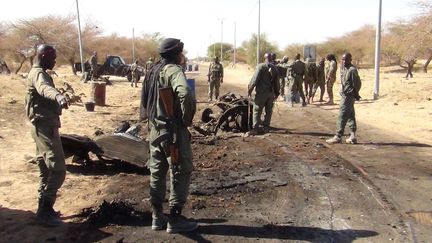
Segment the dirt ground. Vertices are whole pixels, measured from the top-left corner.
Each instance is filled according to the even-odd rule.
[[[189,200],[184,213],[201,224],[195,233],[170,235],[165,232],[154,232],[150,230],[151,220],[148,189],[149,173],[147,169],[122,162],[108,163],[97,161],[89,165],[76,164],[67,158],[67,177],[54,208],[61,211],[66,224],[58,228],[45,228],[34,221],[38,180],[38,167],[26,161],[34,157],[35,146],[30,134],[30,125],[24,114],[25,79],[17,75],[0,77],[0,242],[186,242],[190,241],[209,242],[245,242],[252,241],[275,242],[283,241],[308,242],[431,242],[432,210],[432,135],[432,80],[430,74],[416,73],[413,79],[405,80],[403,71],[393,67],[383,69],[380,86],[380,100],[371,100],[374,83],[372,70],[359,70],[363,83],[361,95],[364,99],[356,104],[359,145],[341,144],[330,146],[323,141],[334,133],[338,107],[315,103],[303,108],[298,105],[292,108],[281,102],[276,102],[272,123],[273,129],[269,134],[251,137],[233,133],[218,133],[218,137],[205,137],[193,131],[194,169]],[[113,85],[106,88],[106,106],[97,106],[94,112],[87,112],[81,104],[73,105],[62,114],[62,133],[84,135],[94,139],[96,131],[111,135],[123,120],[137,124],[140,88],[132,88],[125,79],[112,77]],[[246,86],[254,71],[242,66],[226,67],[221,93],[230,91],[246,96]],[[207,86],[205,72],[208,64],[202,63],[199,72],[186,73],[189,78],[195,78],[198,103],[197,121],[207,104]],[[66,66],[55,69],[59,76],[54,79],[59,88],[65,80],[72,85],[77,94],[84,93],[83,102],[88,100],[90,84],[79,84],[79,78],[70,74]],[[106,207],[97,214],[90,211]]]

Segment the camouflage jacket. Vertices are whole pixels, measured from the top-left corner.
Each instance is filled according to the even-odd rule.
[[[327,66],[326,71],[326,81],[329,82],[329,81],[334,83],[336,80],[337,63],[336,62],[332,60]]]
[[[97,61],[98,63],[97,56],[96,55],[92,55],[90,58],[89,62],[92,67],[98,66],[97,65]]]
[[[296,60],[290,65],[289,69],[292,71],[290,73],[291,75],[294,79],[299,78],[303,79],[304,75],[305,75],[306,69],[305,63],[300,60]]]
[[[361,98],[359,97],[359,91],[361,87],[361,80],[360,78],[356,67],[352,65],[348,66],[350,67],[345,67],[342,69],[341,80],[341,90],[340,92],[342,96],[349,97],[353,97],[357,99]]]
[[[131,74],[136,76],[138,73],[138,65],[135,63],[133,63],[130,68],[131,72]]]
[[[315,63],[316,62],[310,62],[309,60],[309,62],[305,64],[305,79],[309,80],[310,81],[314,81],[314,83],[317,79],[317,67]]]
[[[224,74],[223,64],[214,62],[210,64],[208,74],[207,76],[211,79],[209,80],[218,80],[222,78],[223,78]]]
[[[171,87],[174,95],[174,111],[176,126],[187,127],[192,125],[192,120],[194,115],[196,111],[196,102],[193,96],[192,89],[188,86],[186,78],[181,66],[173,64],[169,64],[164,66],[160,73],[159,83],[159,87],[163,88],[166,87]],[[169,129],[167,119],[168,116],[166,112],[162,101],[160,97],[158,97],[156,107],[156,114],[154,122],[157,130]]]
[[[279,74],[276,66],[270,63],[260,63],[257,67],[255,72],[248,86],[250,94],[254,87],[257,94],[268,93],[273,92],[278,97],[280,88],[279,85]]]
[[[317,69],[317,82],[321,83],[325,83],[325,64],[321,65],[322,64],[318,64]]]
[[[40,66],[34,65],[30,71],[27,80],[27,89],[28,91],[26,95],[25,105],[26,111],[27,116],[32,123],[44,126],[60,127],[60,122],[61,108],[56,100],[56,96],[60,94],[60,93],[55,87],[52,77],[41,68]]]

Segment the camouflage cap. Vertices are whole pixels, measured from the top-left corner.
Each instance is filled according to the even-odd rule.
[[[183,50],[184,43],[179,40],[180,39],[171,38],[167,38],[163,40],[159,48],[159,52],[161,55],[165,54],[176,53],[182,52]]]

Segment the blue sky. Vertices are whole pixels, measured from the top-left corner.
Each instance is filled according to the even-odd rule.
[[[132,36],[132,28],[135,28],[135,36],[145,33],[160,32],[163,36],[179,38],[183,40],[190,57],[206,54],[206,48],[210,43],[223,41],[234,44],[234,23],[236,23],[236,42],[237,46],[257,32],[258,22],[258,0],[252,0],[127,0],[115,1],[109,0],[79,0],[80,13],[82,24],[91,19],[107,34],[115,32],[123,36]],[[282,49],[292,43],[310,43],[323,41],[330,37],[336,37],[367,24],[376,24],[378,12],[378,0],[283,0],[261,0],[261,33],[266,33],[270,41],[274,42]],[[43,0],[39,1],[19,0],[8,1],[7,7],[10,11],[2,11],[0,21],[11,21],[23,18],[29,18],[52,14],[66,15],[71,14],[76,14],[76,0]],[[383,23],[394,21],[398,19],[406,19],[416,14],[417,10],[414,5],[415,0],[383,0]]]

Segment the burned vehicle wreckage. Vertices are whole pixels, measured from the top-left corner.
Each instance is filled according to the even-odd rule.
[[[252,122],[252,107],[250,101],[246,98],[230,92],[219,97],[218,101],[214,103],[212,108],[205,108],[201,115],[201,120],[194,124],[194,129],[205,136],[212,135],[216,135],[219,130],[230,132],[246,132],[250,130]]]
[[[66,157],[73,156],[72,161],[87,164],[93,163],[89,156],[90,152],[97,156],[99,161],[106,162],[113,160],[118,160],[130,163],[143,168],[147,162],[149,146],[146,140],[137,136],[141,126],[132,126],[127,122],[124,121],[121,126],[116,129],[113,135],[98,136],[95,141],[87,137],[73,134],[61,134],[61,139]],[[231,93],[226,93],[219,98],[217,102],[213,103],[211,107],[206,108],[202,111],[201,120],[193,124],[193,128],[199,133],[205,136],[211,136],[216,135],[219,130],[227,132],[242,133],[249,131],[252,123],[252,107],[250,102],[247,98]]]

